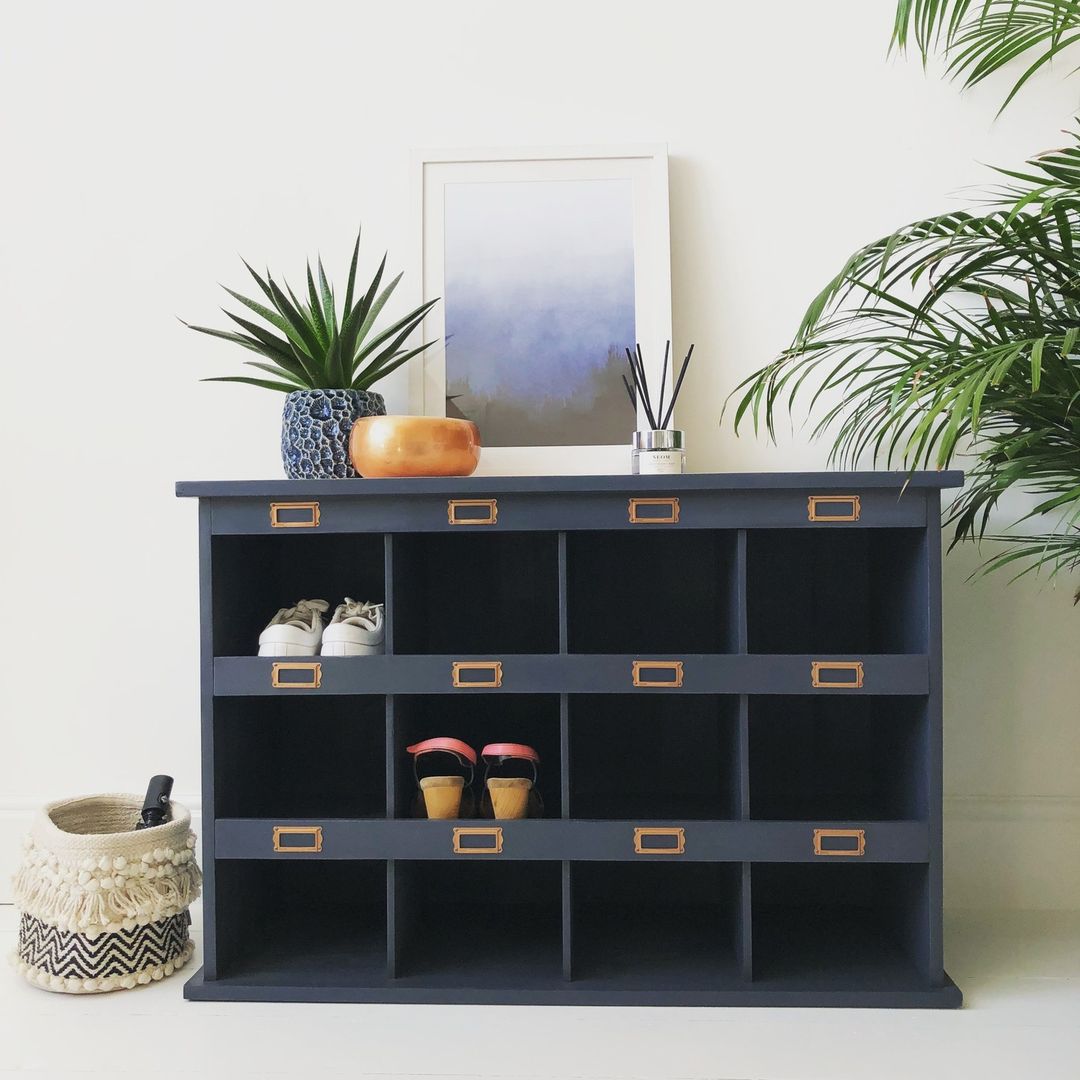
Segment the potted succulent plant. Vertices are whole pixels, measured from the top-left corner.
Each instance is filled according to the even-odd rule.
[[[264,278],[244,263],[267,299],[268,306],[227,288],[226,292],[260,318],[268,327],[223,309],[241,332],[220,330],[183,323],[195,331],[234,342],[265,359],[246,363],[269,377],[235,375],[203,380],[244,383],[286,393],[280,439],[284,468],[288,478],[346,478],[356,476],[348,456],[349,434],[356,418],[386,414],[384,398],[370,387],[430,346],[432,341],[410,349],[404,344],[437,300],[429,301],[376,332],[374,323],[400,280],[400,273],[380,291],[386,264],[386,255],[364,293],[356,295],[355,283],[361,235],[357,234],[340,317],[334,293],[319,258],[317,262],[318,288],[309,262],[307,266],[308,299],[302,301],[284,281],[280,287],[267,270]]]

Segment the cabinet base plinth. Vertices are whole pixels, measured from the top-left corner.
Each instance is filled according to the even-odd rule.
[[[205,980],[201,969],[185,983],[184,997],[193,1001],[238,1001],[422,1004],[626,1006],[908,1008],[960,1008],[963,994],[948,976],[940,988],[910,989],[772,989],[747,983],[711,990],[589,988],[585,985],[567,981],[563,986],[529,988],[519,984],[485,988],[417,985],[415,979],[390,981],[380,986],[345,986],[291,985],[285,972],[276,982],[246,983],[239,979]]]

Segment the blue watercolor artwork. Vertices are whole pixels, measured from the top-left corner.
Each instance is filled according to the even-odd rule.
[[[476,182],[446,185],[444,197],[444,294],[447,415],[464,417],[477,422],[485,446],[605,445],[627,443],[636,419],[620,377],[626,370],[624,349],[635,342],[635,300],[632,181],[625,179]]]

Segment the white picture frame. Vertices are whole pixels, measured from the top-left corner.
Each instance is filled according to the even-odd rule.
[[[411,278],[416,304],[444,295],[444,200],[446,184],[571,179],[628,179],[632,181],[636,336],[642,347],[650,390],[654,397],[660,385],[665,343],[671,339],[671,305],[668,158],[665,144],[650,145],[497,149],[421,149],[412,151],[413,203],[417,224],[417,264]],[[630,429],[624,442],[616,445],[484,447],[476,475],[577,475],[630,473]],[[437,304],[423,321],[423,339],[439,341],[408,366],[410,410],[419,415],[446,416],[445,322],[442,304]],[[674,360],[668,364],[666,395],[670,397]],[[649,426],[639,405],[638,428]]]

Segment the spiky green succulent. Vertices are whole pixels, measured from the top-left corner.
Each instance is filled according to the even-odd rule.
[[[307,267],[308,300],[301,300],[284,280],[280,287],[268,271],[261,277],[245,260],[241,260],[269,302],[270,307],[226,287],[226,292],[268,324],[271,329],[223,308],[224,313],[240,327],[242,333],[183,323],[201,333],[231,341],[263,357],[265,361],[249,361],[245,363],[274,378],[239,375],[217,377],[203,380],[244,383],[286,393],[307,389],[348,389],[365,390],[434,344],[430,341],[411,349],[404,345],[439,299],[428,301],[377,332],[374,323],[402,277],[400,273],[380,291],[386,264],[386,255],[365,292],[356,299],[355,285],[360,242],[359,231],[353,252],[340,319],[334,292],[326,276],[321,258],[317,259],[318,288],[309,260]]]

